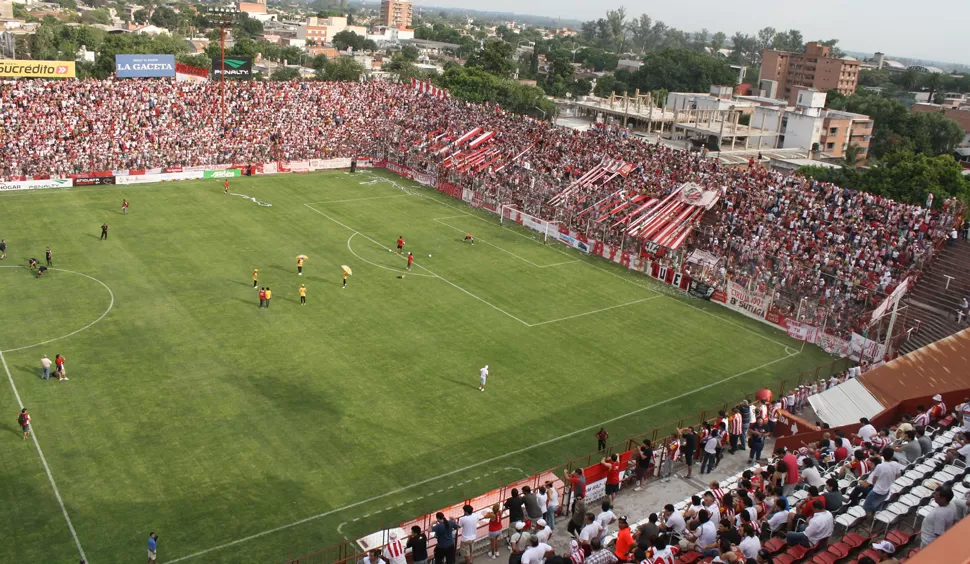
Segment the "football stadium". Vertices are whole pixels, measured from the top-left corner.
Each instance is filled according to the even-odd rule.
[[[916,207],[749,163],[737,166],[637,138],[619,126],[597,126],[583,133],[451,98],[442,90],[413,83],[246,82],[228,88],[228,118],[220,113],[218,84],[148,80],[31,80],[0,85],[0,112],[6,115],[0,171],[1,302],[0,359],[9,385],[0,396],[5,425],[0,562],[121,562],[143,558],[145,538],[159,562],[447,562],[508,558],[512,564],[611,562],[834,562],[893,552],[914,562],[939,562],[953,535],[921,550],[941,512],[966,508],[970,384],[960,303],[966,277],[939,289],[970,266],[968,245],[958,234],[966,209],[957,199]],[[740,537],[708,543],[706,528],[720,522]],[[920,302],[944,312],[939,323],[921,313]]]

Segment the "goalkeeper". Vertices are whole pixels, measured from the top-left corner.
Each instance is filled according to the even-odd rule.
[[[464,240],[466,242],[470,242],[473,246],[474,244],[474,239],[472,234],[468,233],[465,237]]]

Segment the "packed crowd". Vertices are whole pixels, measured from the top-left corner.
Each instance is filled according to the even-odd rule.
[[[729,279],[777,297],[776,305],[791,315],[800,310],[797,296],[811,298],[814,308],[803,308],[803,316],[834,328],[848,328],[857,315],[912,273],[953,219],[946,206],[942,213],[759,168],[729,168],[703,156],[640,141],[619,128],[601,127],[580,133],[526,117],[506,115],[498,107],[424,96],[405,86],[380,82],[356,83],[238,82],[227,88],[224,125],[219,84],[155,80],[121,81],[109,80],[37,81],[0,84],[0,178],[73,174],[89,171],[264,162],[387,154],[414,169],[482,192],[484,196],[567,226],[614,245],[633,245],[623,234],[624,225],[610,226],[617,218],[597,224],[587,209],[601,199],[620,202],[638,195],[662,198],[688,180],[721,193],[723,207],[687,246],[705,248],[726,259],[724,267],[713,274],[717,286]],[[549,201],[607,158],[636,165],[628,175],[583,185],[552,207]],[[495,134],[482,148],[454,147],[454,142],[475,127]],[[462,161],[478,151],[482,158]]]

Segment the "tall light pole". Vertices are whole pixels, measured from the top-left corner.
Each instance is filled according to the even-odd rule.
[[[219,26],[220,30],[221,72],[221,120],[223,132],[225,131],[226,122],[225,113],[225,34],[226,28],[234,23],[236,16],[239,12],[235,7],[217,6],[208,8],[207,11],[213,23]]]

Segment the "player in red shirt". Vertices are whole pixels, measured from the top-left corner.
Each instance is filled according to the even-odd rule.
[[[258,293],[259,301],[259,307],[263,309],[266,299],[266,293],[264,288],[261,288]]]
[[[412,266],[414,259],[412,252],[408,252],[407,259],[407,271],[411,271]]]
[[[56,369],[55,372],[58,377],[58,381],[64,380],[65,381],[69,379],[66,376],[66,372],[64,364],[66,359],[62,355],[57,354],[55,358]]]
[[[405,242],[403,238],[403,236],[400,236],[397,241],[397,245],[398,253],[401,254],[403,253],[403,248],[405,244]]]
[[[229,181],[228,178],[224,180],[224,193],[227,194],[228,194],[229,185]]]
[[[129,206],[129,204],[126,199],[123,199],[122,210],[123,215],[127,215],[127,210]]]
[[[465,237],[464,240],[466,242],[470,242],[473,246],[474,244],[474,239],[472,234],[468,233]]]

